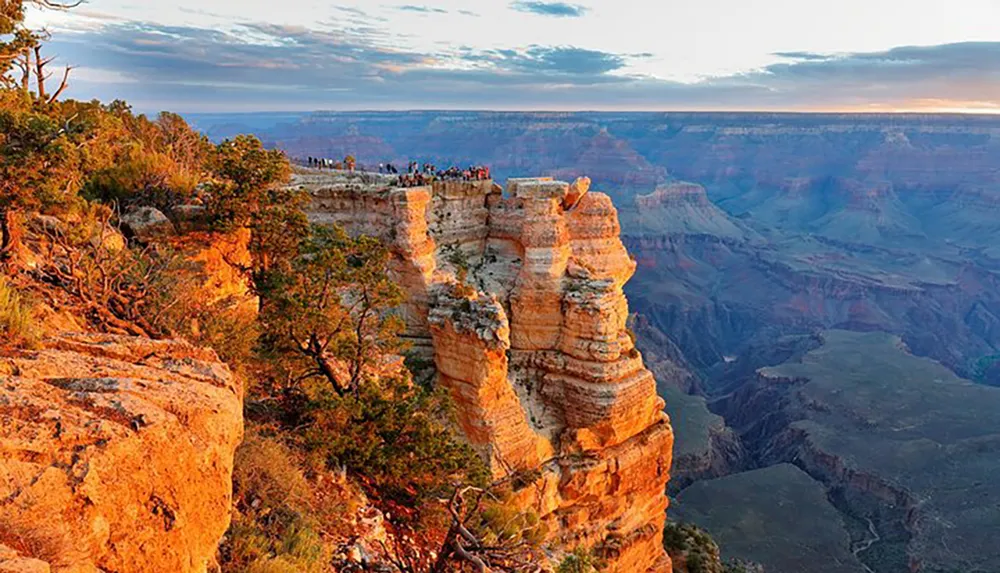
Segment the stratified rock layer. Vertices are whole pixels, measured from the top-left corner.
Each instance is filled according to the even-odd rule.
[[[43,349],[0,358],[0,571],[116,572],[204,572],[214,560],[217,545],[230,523],[232,458],[242,435],[241,388],[215,354],[183,343],[103,335],[68,335],[48,340]]]
[[[468,439],[483,453],[498,478],[519,470],[541,470],[539,480],[519,493],[525,506],[535,509],[549,524],[558,548],[588,547],[607,558],[611,572],[671,571],[661,544],[673,434],[652,378],[626,329],[628,306],[622,288],[636,268],[620,240],[617,213],[608,196],[588,191],[588,179],[571,185],[546,179],[512,179],[506,194],[490,181],[446,181],[407,190],[390,186],[387,178],[312,174],[300,175],[297,182],[313,196],[312,221],[345,226],[351,233],[377,235],[393,247],[393,276],[409,294],[403,311],[413,346],[433,356],[440,382],[450,390],[456,402],[459,422]]]

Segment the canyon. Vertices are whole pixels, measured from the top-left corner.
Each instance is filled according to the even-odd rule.
[[[1000,118],[991,116],[904,114],[370,112],[192,117],[193,122],[218,138],[235,129],[249,129],[295,156],[356,154],[362,163],[416,159],[441,165],[488,164],[498,181],[536,173],[559,178],[585,171],[618,209],[623,242],[636,261],[635,278],[625,285],[636,340],[674,422],[677,439],[671,489],[682,515],[722,533],[724,555],[759,560],[770,571],[797,573],[786,548],[776,546],[732,512],[713,511],[710,497],[731,495],[746,502],[765,521],[784,523],[790,513],[766,513],[773,504],[760,491],[763,478],[802,501],[798,518],[830,521],[831,527],[814,536],[808,550],[868,572],[995,570],[1000,563],[979,541],[987,515],[959,509],[979,507],[983,486],[975,468],[987,471],[992,424],[969,422],[965,438],[937,432],[945,404],[927,404],[916,390],[929,371],[965,399],[989,404],[1000,382],[1000,255],[996,239],[1000,230]],[[883,442],[896,467],[835,444],[876,447],[860,438],[882,428],[907,428],[922,436]],[[769,367],[800,370],[819,358],[812,352],[836,357],[843,372],[808,368],[789,383],[774,380]],[[898,339],[874,340],[861,353],[869,372],[850,370],[852,334],[885,333]],[[926,540],[935,523],[950,523],[958,537],[947,537],[951,553]],[[869,405],[842,399],[845,392],[866,395],[870,384],[886,397]],[[940,449],[945,458],[902,455],[919,443]],[[790,463],[798,468],[755,473]],[[840,436],[839,442],[821,442],[817,436]],[[820,387],[842,394],[817,395]]]
[[[496,114],[468,112],[284,116],[275,124],[258,117],[250,128],[294,155],[368,154],[378,162],[418,158],[439,164],[488,163],[499,181],[442,181],[406,189],[380,174],[298,170],[292,185],[309,193],[311,222],[378,237],[392,249],[391,276],[407,295],[400,310],[411,355],[451,393],[461,434],[486,460],[494,479],[517,481],[516,502],[546,523],[553,559],[577,547],[591,548],[613,573],[672,570],[661,542],[664,513],[704,526],[722,542],[724,556],[756,560],[777,573],[811,570],[889,573],[997,570],[994,472],[1000,387],[1000,197],[998,175],[1000,120],[985,117],[732,114]],[[0,361],[0,568],[16,571],[176,570],[198,572],[213,568],[216,548],[229,523],[233,453],[242,436],[242,388],[213,352],[180,342],[86,333],[69,317],[52,314],[40,346],[7,354]],[[192,283],[205,301],[235,298],[251,310],[255,302],[227,262],[245,251],[246,236],[182,245],[205,274]],[[163,220],[150,211],[125,222],[133,236],[172,241]],[[216,137],[241,126],[235,118],[194,118]]]

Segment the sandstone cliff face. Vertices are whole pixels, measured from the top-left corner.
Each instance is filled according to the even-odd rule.
[[[214,560],[217,545],[230,523],[232,456],[243,434],[241,388],[215,354],[183,343],[113,336],[80,334],[49,338],[41,351],[26,351],[0,358],[0,571],[117,572],[204,572]]]
[[[377,176],[301,175],[297,182],[313,194],[312,221],[341,224],[351,232],[379,236],[393,246],[395,279],[407,290],[407,336],[436,363],[440,382],[452,391],[464,434],[488,459],[497,478],[521,470],[541,470],[538,482],[520,492],[525,506],[535,509],[552,526],[553,542],[558,548],[591,547],[609,559],[611,572],[670,571],[661,543],[673,436],[654,382],[626,330],[628,307],[622,288],[636,268],[620,240],[616,211],[607,195],[587,192],[589,180],[570,184],[543,179],[511,180],[507,194],[491,182],[439,182],[431,186],[406,189],[394,188]]]

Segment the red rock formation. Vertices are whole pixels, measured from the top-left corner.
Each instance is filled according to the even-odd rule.
[[[673,435],[653,380],[627,332],[628,306],[622,288],[636,268],[620,240],[617,213],[607,195],[587,192],[586,180],[573,185],[544,179],[511,180],[506,197],[492,182],[442,182],[426,187],[401,189],[389,186],[389,179],[371,176],[309,175],[297,181],[313,195],[312,220],[343,225],[351,232],[377,235],[393,246],[395,279],[410,293],[405,310],[409,336],[436,361],[440,383],[449,388],[457,404],[459,422],[469,441],[481,450],[498,478],[517,470],[541,470],[536,484],[521,491],[523,506],[536,510],[550,526],[555,549],[592,548],[608,559],[610,572],[671,571],[661,544]]]
[[[68,335],[47,340],[44,349],[0,358],[0,571],[129,572],[205,572],[214,559],[217,545],[230,523],[232,459],[243,429],[241,388],[213,353],[181,343],[102,335]]]

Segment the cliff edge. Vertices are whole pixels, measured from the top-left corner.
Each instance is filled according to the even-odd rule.
[[[610,573],[669,572],[672,568],[661,546],[673,436],[651,373],[646,369],[627,328],[628,306],[621,287],[631,278],[636,266],[621,242],[617,212],[607,195],[589,192],[589,179],[571,184],[541,178],[511,180],[506,191],[491,181],[440,181],[424,187],[402,188],[392,186],[389,178],[365,174],[303,172],[293,182],[312,195],[310,217],[314,223],[343,225],[350,233],[378,236],[393,248],[393,277],[408,293],[403,312],[412,346],[435,364],[439,382],[452,392],[463,433],[489,462],[495,477],[532,476],[518,494],[523,507],[535,510],[550,526],[552,545],[558,549],[588,548],[607,561]]]

